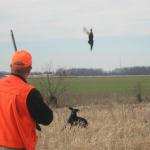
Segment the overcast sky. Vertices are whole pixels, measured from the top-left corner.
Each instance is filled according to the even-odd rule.
[[[13,47],[10,34],[10,29],[13,29],[18,49],[27,49],[33,54],[33,71],[41,71],[48,63],[55,69],[62,67],[67,69],[70,68],[101,68],[104,70],[111,70],[119,67],[142,66],[150,66],[150,0],[0,0],[0,70],[8,71],[11,56],[13,52]],[[93,28],[94,36],[94,48],[92,53],[88,44],[88,39],[87,35],[83,32],[83,26],[88,29]]]

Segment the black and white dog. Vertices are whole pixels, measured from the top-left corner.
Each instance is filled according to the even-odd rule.
[[[71,113],[68,119],[67,123],[68,123],[72,126],[77,125],[81,127],[85,127],[84,128],[88,126],[88,123],[86,119],[81,117],[78,117],[77,115],[77,111],[78,113],[79,109],[75,109],[71,107],[68,108],[71,110]]]

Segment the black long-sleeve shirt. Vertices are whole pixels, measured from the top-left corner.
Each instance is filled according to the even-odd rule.
[[[36,122],[40,124],[47,125],[51,123],[53,119],[53,113],[51,109],[45,104],[41,95],[39,91],[35,89],[32,89],[28,95],[27,98],[27,107],[29,112],[31,116]]]
[[[36,123],[45,125],[49,125],[52,122],[53,118],[53,112],[44,102],[42,97],[40,93],[37,89],[33,88],[29,93],[27,97],[27,107],[29,112],[31,116],[36,122]],[[24,81],[25,82],[27,82],[24,78],[18,75],[14,74],[11,74],[16,76],[18,77]]]

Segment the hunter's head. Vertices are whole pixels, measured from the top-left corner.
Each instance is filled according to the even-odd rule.
[[[23,77],[27,77],[29,74],[32,68],[32,57],[30,53],[26,50],[17,50],[13,55],[11,61],[10,68],[11,66],[11,73],[17,74],[23,76]]]

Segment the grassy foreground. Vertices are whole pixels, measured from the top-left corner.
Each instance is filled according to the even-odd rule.
[[[67,119],[71,111],[67,107],[57,108],[53,108],[54,114],[54,121],[50,125],[46,127],[42,126],[42,132],[36,132],[39,136],[39,140],[36,150],[103,150],[150,150],[150,106],[149,102],[150,80],[150,76],[142,77],[133,77],[109,77],[87,78],[64,78],[63,84],[69,84],[67,91],[63,97],[58,102],[78,107],[81,111],[77,114],[87,119],[89,123],[89,125],[86,129],[78,127],[74,127],[70,129],[70,127],[68,124],[65,129],[64,127],[66,124]],[[141,103],[137,103],[137,94],[141,95],[144,101]],[[38,87],[38,79],[35,79],[31,81],[40,89],[42,87]],[[123,103],[126,101],[128,103]]]
[[[40,133],[38,132],[39,137],[39,141],[36,150],[77,150],[150,150],[150,104],[142,103],[140,104],[117,104],[101,105],[93,106],[95,105],[78,107],[80,111],[78,115],[84,117],[89,121],[89,125],[86,129],[78,127],[74,127],[70,129],[69,125],[64,129],[65,124],[67,119],[70,112],[67,108],[60,108],[54,109],[54,121],[49,126],[45,127],[42,126],[42,132]]]

